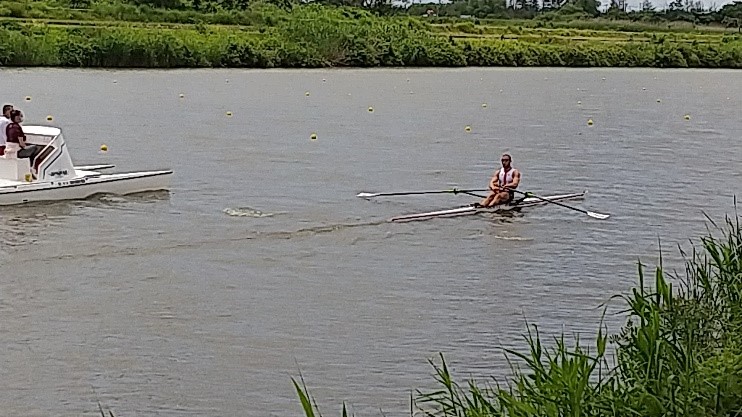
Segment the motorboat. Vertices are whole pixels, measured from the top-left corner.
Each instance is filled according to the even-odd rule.
[[[0,156],[0,205],[11,205],[43,201],[84,199],[97,194],[106,194],[123,195],[151,191],[168,190],[173,171],[169,170],[146,171],[119,173],[101,173],[114,165],[104,165],[74,166],[61,129],[53,126],[25,125],[23,129],[26,136],[26,143],[36,145],[41,151],[37,154],[34,164],[37,169],[33,172],[28,158],[17,159],[9,156]]]

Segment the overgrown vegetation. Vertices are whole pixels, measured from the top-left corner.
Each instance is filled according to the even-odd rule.
[[[742,34],[722,26],[720,20],[742,18],[742,1],[707,14],[710,26],[679,19],[666,27],[657,20],[635,19],[629,14],[604,14],[595,19],[594,0],[573,0],[557,10],[537,10],[535,4],[521,2],[505,9],[505,0],[459,0],[447,5],[426,5],[425,17],[420,17],[414,6],[404,9],[373,0],[323,0],[310,4],[287,0],[0,0],[0,65],[15,66],[128,67],[166,68],[179,67],[228,67],[431,66],[608,66],[742,68]],[[480,6],[485,8],[472,14],[483,18],[451,17]],[[665,17],[700,11],[672,10],[659,12],[647,11],[642,13],[664,13]],[[486,11],[507,10],[504,14]]]
[[[242,11],[217,12],[210,17],[215,21],[232,19],[249,25],[130,23],[103,21],[30,21],[8,20],[0,22],[0,65],[15,66],[134,67],[170,68],[175,67],[315,67],[338,66],[609,66],[742,68],[742,36],[734,34],[710,33],[635,34],[613,31],[507,27],[476,25],[472,22],[434,25],[411,17],[380,17],[368,11],[356,8],[307,5],[286,10],[271,4],[255,4]],[[174,13],[171,20],[188,20],[193,12],[161,10],[157,13]],[[128,6],[121,9],[122,17],[130,10]]]
[[[713,229],[701,242],[701,248],[683,255],[686,259],[684,276],[671,275],[660,265],[654,271],[652,289],[645,287],[644,267],[639,264],[639,283],[629,294],[620,297],[625,305],[628,320],[619,333],[609,337],[603,326],[599,328],[594,345],[586,346],[578,340],[570,345],[561,337],[548,344],[541,340],[536,326],[529,327],[525,338],[528,348],[527,353],[508,349],[507,356],[512,359],[514,376],[504,388],[470,381],[463,385],[456,382],[441,355],[440,364],[433,364],[440,389],[430,392],[419,392],[415,402],[416,408],[427,416],[455,417],[522,416],[560,417],[565,416],[641,416],[645,417],[676,416],[738,416],[742,414],[742,231],[736,215],[719,227],[711,221]],[[305,386],[296,385],[306,416],[320,415],[316,405],[311,401]]]

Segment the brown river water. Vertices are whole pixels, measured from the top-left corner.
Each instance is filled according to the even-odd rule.
[[[636,261],[656,265],[660,241],[667,267],[682,270],[677,244],[684,247],[707,230],[704,212],[717,221],[734,212],[734,196],[742,193],[742,71],[614,69],[475,69],[94,71],[49,69],[0,69],[0,102],[11,102],[26,113],[26,124],[49,123],[62,127],[76,164],[113,163],[122,171],[168,168],[175,170],[172,192],[0,208],[0,402],[5,416],[100,415],[97,404],[119,416],[301,416],[301,408],[290,379],[302,373],[325,416],[340,415],[342,400],[359,416],[408,415],[410,391],[435,387],[429,360],[442,351],[460,380],[508,373],[501,346],[522,348],[526,320],[539,326],[544,335],[578,335],[589,343],[597,328],[604,303],[636,282]],[[468,196],[438,195],[359,199],[360,191],[402,191],[484,187],[505,150],[523,174],[522,189],[539,194],[590,191],[577,207],[612,214],[603,222],[557,206],[535,207],[510,216],[485,215],[399,224],[385,222],[390,216],[459,206],[475,201]],[[605,318],[610,332],[617,332],[624,318],[611,311]]]

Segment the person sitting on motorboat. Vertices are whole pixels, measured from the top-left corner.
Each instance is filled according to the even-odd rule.
[[[25,139],[26,139],[25,135],[20,124],[23,120],[23,113],[19,110],[12,110],[10,113],[10,122],[5,126],[6,144],[6,148],[5,152],[7,157],[13,158],[17,157],[17,153],[22,149],[26,147]]]
[[[26,137],[20,124],[23,120],[23,113],[19,110],[14,110],[10,113],[11,119],[11,123],[6,126],[6,153],[8,157],[29,158],[31,167],[33,167],[34,159],[40,149],[35,145],[26,143]]]
[[[2,115],[0,115],[0,156],[4,156],[6,147],[6,129],[7,125],[11,123],[10,116],[10,112],[14,110],[12,105],[6,103],[2,108]]]

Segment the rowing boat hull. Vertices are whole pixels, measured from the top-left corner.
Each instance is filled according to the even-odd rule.
[[[586,192],[580,193],[566,194],[543,197],[543,200],[535,197],[527,197],[519,203],[514,205],[502,205],[486,208],[482,207],[466,206],[450,209],[405,215],[394,217],[388,220],[392,222],[399,222],[419,220],[423,220],[438,217],[452,217],[485,213],[510,211],[522,208],[548,204],[545,200],[552,202],[559,202],[584,198]]]

